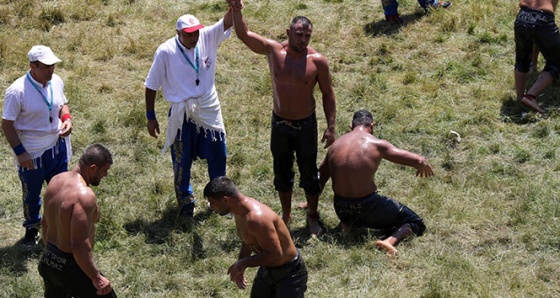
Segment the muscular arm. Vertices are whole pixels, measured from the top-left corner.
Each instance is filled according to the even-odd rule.
[[[336,119],[336,105],[334,91],[332,85],[332,80],[327,60],[321,54],[316,60],[317,72],[317,76],[319,87],[322,93],[323,108],[327,122],[328,127],[323,136],[321,142],[325,142],[325,148],[330,146],[334,142],[336,135],[335,131]]]
[[[112,290],[110,282],[106,278],[102,276],[95,264],[92,251],[93,247],[92,239],[94,234],[94,220],[93,216],[97,207],[95,200],[95,196],[91,190],[83,192],[79,201],[74,204],[70,224],[71,249],[75,260],[78,265],[90,279],[97,290],[99,294],[107,294]]]
[[[19,138],[16,130],[14,126],[14,121],[3,119],[2,122],[2,129],[7,140],[10,146],[13,148],[21,144],[21,142]],[[25,152],[17,156],[17,160],[20,166],[27,169],[33,169],[33,164],[32,159],[28,152]]]
[[[268,222],[266,223],[261,220],[257,222],[253,221],[247,224],[247,229],[250,237],[254,238],[256,242],[255,246],[258,246],[259,250],[257,254],[251,256],[251,248],[242,238],[243,244],[239,256],[239,260],[229,267],[228,272],[232,281],[236,283],[238,287],[242,289],[246,287],[246,281],[244,275],[245,269],[248,267],[267,266],[282,258],[282,248],[279,240],[277,236],[277,232],[272,222]]]
[[[238,38],[254,52],[258,54],[267,55],[270,53],[270,41],[253,32],[249,31],[248,27],[243,18],[242,14],[241,9],[236,9],[232,9],[233,22],[235,31]]]
[[[148,89],[150,88],[145,88],[145,94],[146,112],[154,111],[155,113],[155,100],[157,92],[156,90]],[[156,118],[152,120],[148,120],[147,124],[147,128],[149,133],[152,137],[157,138],[157,135],[160,134],[159,124]]]
[[[385,141],[380,140],[378,145],[378,149],[380,153],[382,158],[386,159],[392,162],[408,166],[414,167],[417,171],[416,175],[423,177],[428,177],[433,175],[433,171],[431,167],[426,158],[422,156],[408,151],[403,149],[398,148],[391,144]]]

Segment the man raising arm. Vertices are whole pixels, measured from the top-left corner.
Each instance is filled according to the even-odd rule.
[[[295,17],[286,31],[288,40],[281,43],[263,37],[249,30],[243,18],[241,10],[244,4],[237,0],[228,0],[233,12],[233,22],[237,37],[255,53],[267,56],[270,74],[273,86],[273,109],[272,118],[271,147],[274,163],[274,184],[281,200],[283,220],[288,224],[291,218],[291,206],[294,175],[292,168],[295,153],[300,175],[299,186],[304,189],[307,201],[309,230],[312,235],[320,235],[321,230],[317,208],[320,190],[318,181],[317,160],[317,124],[315,112],[315,99],[312,93],[317,83],[322,94],[323,108],[328,126],[321,140],[327,148],[334,142],[335,132],[336,104],[329,67],[326,58],[309,46],[313,25],[308,18],[301,16]]]

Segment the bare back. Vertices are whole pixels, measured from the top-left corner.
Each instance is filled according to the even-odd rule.
[[[334,194],[347,198],[360,198],[370,194],[376,191],[377,187],[375,183],[375,174],[382,159],[381,155],[378,150],[378,145],[379,141],[370,134],[363,132],[359,132],[353,131],[338,138],[330,147],[327,154],[327,161],[330,172]]]
[[[74,253],[72,243],[73,239],[88,237],[92,247],[94,242],[95,230],[94,224],[99,221],[99,212],[95,195],[78,173],[74,171],[70,171],[58,175],[53,178],[48,185],[44,197],[43,230],[43,237],[45,241],[54,244],[61,250],[68,253]],[[86,219],[81,222],[87,222],[86,227],[76,228],[75,220]]]
[[[554,13],[558,3],[558,0],[521,0],[519,4],[521,6],[523,6],[531,8],[537,10],[541,10],[549,12]]]
[[[422,156],[396,147],[387,141],[378,139],[371,135],[371,128],[364,126],[357,126],[350,132],[342,136],[333,143],[328,150],[326,158],[320,168],[322,181],[330,176],[334,193],[339,196],[349,199],[358,199],[377,191],[377,187],[375,183],[375,175],[382,160],[385,159],[395,163],[417,168],[417,175],[429,177],[434,174],[427,160]]]
[[[283,220],[271,209],[267,206],[252,198],[248,198],[244,205],[251,211],[244,215],[235,215],[237,231],[239,236],[245,244],[249,245],[254,253],[258,255],[267,252],[276,253],[280,252],[280,257],[275,259],[268,267],[275,267],[283,265],[293,260],[297,255],[297,251],[291,237],[290,233]]]
[[[314,49],[310,47],[303,53],[297,53],[298,55],[289,54],[288,46],[288,42],[284,42],[273,46],[268,57],[268,61],[273,88],[274,93],[273,104],[274,113],[282,118],[290,120],[297,120],[305,118],[311,115],[315,110],[314,88],[318,82],[320,63],[325,63],[326,59]]]

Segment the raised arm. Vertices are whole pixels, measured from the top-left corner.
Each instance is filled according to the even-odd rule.
[[[243,7],[241,0],[226,0],[230,6],[232,14],[233,20],[233,24],[237,37],[254,52],[258,54],[267,55],[271,52],[271,45],[276,42],[267,39],[253,32],[249,31],[248,27],[243,18],[242,12],[241,11]]]

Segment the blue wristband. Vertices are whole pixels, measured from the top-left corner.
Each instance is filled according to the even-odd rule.
[[[15,152],[16,156],[18,156],[26,152],[26,151],[23,145],[20,142],[20,144],[14,147],[13,148],[14,154]]]
[[[148,111],[146,112],[146,116],[148,120],[156,120],[156,116],[155,111],[151,110],[153,111]]]

